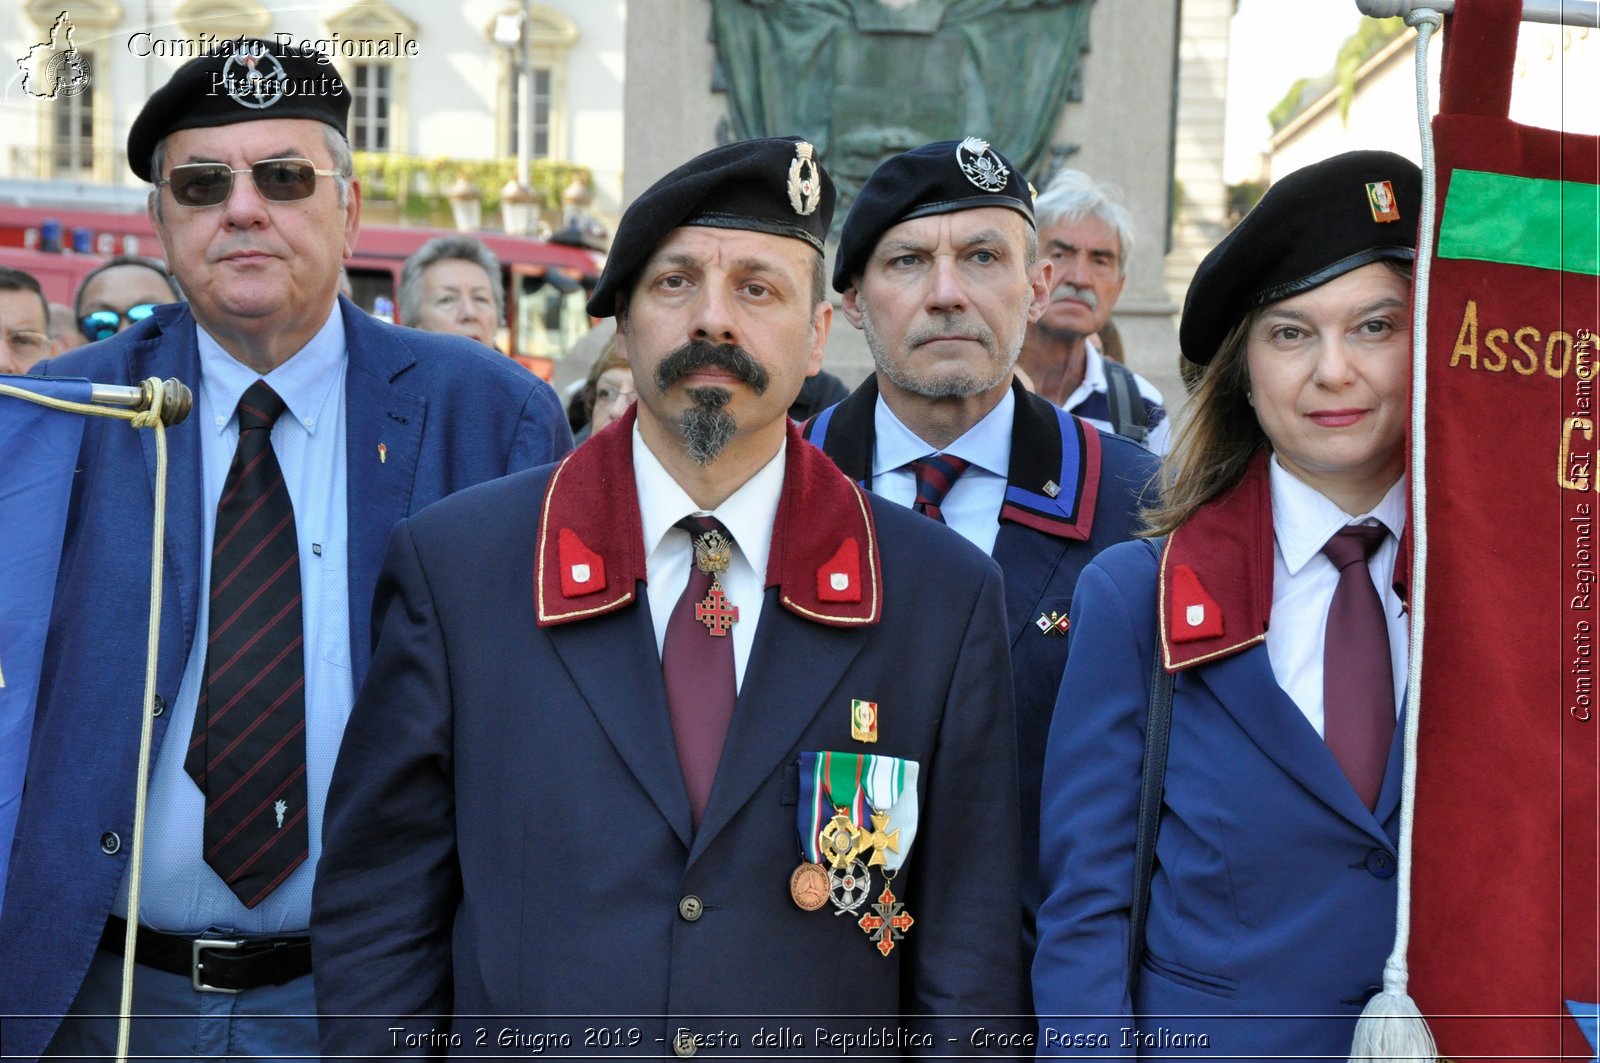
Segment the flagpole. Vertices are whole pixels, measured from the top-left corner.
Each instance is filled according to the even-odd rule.
[[[1555,24],[1577,27],[1600,27],[1600,0],[1523,0],[1522,21]],[[1386,18],[1406,15],[1415,10],[1429,9],[1445,14],[1453,14],[1457,0],[1356,0],[1356,5],[1362,14],[1375,18]]]

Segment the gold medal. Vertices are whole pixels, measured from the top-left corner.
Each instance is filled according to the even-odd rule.
[[[886,813],[875,810],[870,816],[873,829],[869,831],[862,831],[860,837],[859,852],[864,853],[870,851],[869,866],[881,866],[886,864],[885,851],[899,853],[899,828],[886,832],[890,815]]]
[[[827,871],[821,864],[806,861],[799,864],[791,875],[790,884],[791,897],[799,908],[806,911],[816,911],[828,902],[830,894],[830,883]]]
[[[835,870],[844,870],[862,850],[863,833],[843,808],[838,808],[835,815],[819,833],[819,838],[822,844],[822,854]]]

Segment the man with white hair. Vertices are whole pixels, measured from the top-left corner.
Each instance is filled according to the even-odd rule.
[[[1039,394],[1093,424],[1132,438],[1160,456],[1167,450],[1170,428],[1160,391],[1147,380],[1106,356],[1091,337],[1106,326],[1124,285],[1134,244],[1133,222],[1116,186],[1096,181],[1080,170],[1060,170],[1035,203],[1041,253],[1052,262],[1055,282],[1045,313],[1028,327],[1018,366],[1028,374]]]

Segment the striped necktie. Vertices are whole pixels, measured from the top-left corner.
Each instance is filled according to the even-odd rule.
[[[913,509],[941,523],[946,523],[941,508],[942,503],[957,478],[969,467],[970,463],[964,459],[948,454],[934,454],[911,462],[909,466],[916,479],[916,496]]]
[[[238,406],[239,441],[218,508],[213,541],[205,679],[185,767],[205,795],[204,858],[246,907],[254,908],[308,857],[302,598],[298,547],[292,503],[271,443],[271,430],[286,404],[263,380],[247,389]]]

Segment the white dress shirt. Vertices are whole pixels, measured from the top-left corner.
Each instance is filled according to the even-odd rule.
[[[307,345],[264,378],[287,405],[270,436],[293,504],[300,557],[304,632],[309,858],[254,909],[247,909],[202,858],[204,795],[183,767],[205,674],[211,553],[218,505],[239,438],[237,401],[261,376],[235,359],[197,325],[200,371],[196,411],[200,437],[201,532],[195,636],[150,781],[140,923],[157,930],[190,935],[211,927],[251,934],[293,933],[308,929],[314,871],[320,852],[324,805],[334,763],[354,696],[350,656],[345,398],[346,350],[342,317],[336,309]],[[128,876],[124,876],[113,911],[126,917]]]
[[[880,394],[875,408],[872,490],[889,501],[911,509],[916,499],[916,480],[907,463],[938,453],[960,457],[971,464],[956,480],[940,507],[946,524],[988,554],[992,554],[999,530],[999,516],[1006,492],[1015,409],[1015,394],[1008,388],[999,404],[942,451],[936,451],[902,423]]]
[[[785,447],[781,445],[774,457],[714,511],[703,511],[685,492],[646,445],[635,422],[632,445],[636,486],[647,558],[647,593],[659,659],[672,611],[686,588],[693,555],[692,536],[674,525],[686,516],[711,516],[721,522],[735,542],[730,569],[719,578],[730,603],[739,609],[739,617],[730,630],[734,651],[736,691],[742,684],[764,601],[768,554],[786,469]]]
[[[1407,478],[1402,476],[1371,511],[1352,517],[1321,493],[1283,468],[1274,455],[1269,462],[1275,540],[1273,601],[1266,643],[1274,675],[1320,736],[1324,734],[1323,661],[1327,616],[1339,579],[1338,570],[1321,551],[1328,540],[1346,525],[1379,524],[1391,533],[1368,560],[1368,570],[1378,592],[1387,622],[1397,715],[1404,701],[1408,661],[1409,618],[1391,584],[1395,562],[1407,515]]]

